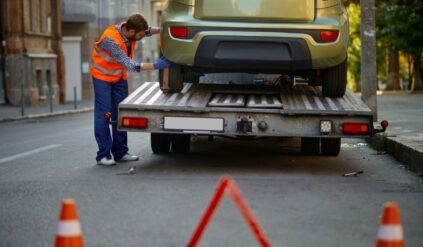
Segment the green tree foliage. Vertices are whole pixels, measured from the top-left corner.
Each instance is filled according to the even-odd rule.
[[[360,85],[361,65],[360,54],[361,50],[360,29],[360,5],[353,3],[349,3],[351,4],[347,4],[347,9],[349,17],[350,29],[350,38],[348,50],[348,86],[351,90],[356,91],[360,91]]]
[[[412,56],[413,58],[415,71],[414,75],[416,83],[421,85],[423,70],[421,62],[421,57],[423,50],[423,0],[376,0],[377,36],[377,76],[379,81],[386,81],[387,77],[386,70],[386,60],[388,51],[398,51]],[[360,75],[361,71],[360,60],[361,43],[360,38],[360,0],[342,0],[343,4],[347,7],[350,21],[350,42],[348,52],[348,72],[349,88],[356,91],[360,89]]]
[[[383,44],[388,50],[401,51],[412,56],[414,61],[415,78],[415,82],[421,86],[421,74],[422,70],[421,61],[421,55],[423,51],[423,1],[419,0],[386,0],[379,5],[377,18],[378,32],[379,38],[383,40]]]
[[[382,3],[378,9],[378,24],[380,37],[384,39],[384,43],[392,49],[399,50],[411,55],[417,54],[421,54],[423,50],[423,1],[419,0],[390,0]]]
[[[358,5],[360,4],[360,0],[342,0],[342,3],[345,4],[343,5],[347,7],[351,4],[355,4]]]
[[[361,91],[361,42],[360,31],[361,17],[360,0],[342,0],[347,9],[349,17],[350,29],[350,40],[348,50],[348,86],[351,90],[356,91]],[[384,48],[382,48],[381,41],[377,39],[377,78],[382,81],[386,78],[385,67],[385,58],[386,54]],[[378,1],[375,2],[378,4]]]

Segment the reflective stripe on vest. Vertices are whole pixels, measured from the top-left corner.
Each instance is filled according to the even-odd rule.
[[[122,70],[108,70],[104,68],[101,67],[94,62],[92,61],[89,63],[95,68],[99,70],[105,74],[110,75],[119,75],[124,71]]]
[[[98,55],[102,57],[104,59],[109,62],[115,62],[115,60],[111,57],[109,56],[105,53],[99,48],[95,46],[94,47],[94,48]]]

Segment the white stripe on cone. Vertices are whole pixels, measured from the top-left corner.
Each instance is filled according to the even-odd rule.
[[[68,220],[66,221],[60,221],[59,224],[57,232],[57,236],[66,237],[74,237],[82,235],[81,227],[79,221],[75,220]]]
[[[392,241],[398,241],[403,240],[403,233],[401,225],[382,225],[384,226],[380,226],[378,233],[378,238],[379,240]]]

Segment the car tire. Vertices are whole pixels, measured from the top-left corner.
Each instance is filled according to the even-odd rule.
[[[180,153],[178,154],[188,153],[190,149],[191,137],[191,135],[187,134],[174,134],[176,135],[172,135],[171,140],[172,143],[171,148],[173,153]]]
[[[153,153],[158,154],[167,153],[170,151],[171,141],[171,137],[169,134],[155,133],[151,133],[151,146]]]
[[[322,138],[321,141],[321,154],[327,156],[336,156],[339,154],[341,146],[341,138]]]
[[[310,155],[319,155],[320,153],[320,138],[303,137],[305,138],[301,138],[301,151],[303,154]]]
[[[327,69],[323,71],[322,92],[323,96],[325,97],[329,97],[333,98],[342,97],[344,96],[346,90],[347,80],[347,59],[345,59],[345,61],[338,65],[334,67]]]
[[[200,78],[199,74],[194,72],[189,69],[183,69],[183,81],[189,83],[199,83],[199,78]]]
[[[169,88],[167,92],[170,93],[180,93],[183,87],[183,81],[184,77],[183,73],[182,66],[178,65],[179,64],[172,63],[170,67],[169,68],[169,79],[168,77],[169,84]],[[160,88],[163,88],[163,77],[164,75],[163,70],[159,70],[159,78]]]

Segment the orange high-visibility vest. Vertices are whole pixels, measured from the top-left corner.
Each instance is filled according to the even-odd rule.
[[[124,40],[120,33],[116,28],[126,22],[123,22],[118,24],[108,27],[104,32],[98,41],[94,43],[94,50],[92,54],[92,60],[90,64],[90,68],[91,74],[94,78],[108,82],[113,83],[118,82],[121,78],[126,81],[127,77],[127,69],[125,69],[123,65],[119,63],[114,60],[110,53],[100,48],[99,45],[105,38],[111,39],[118,44],[125,53],[125,54],[129,54]],[[135,47],[135,41],[130,41],[131,49],[131,54],[128,56],[132,59],[134,53]]]

